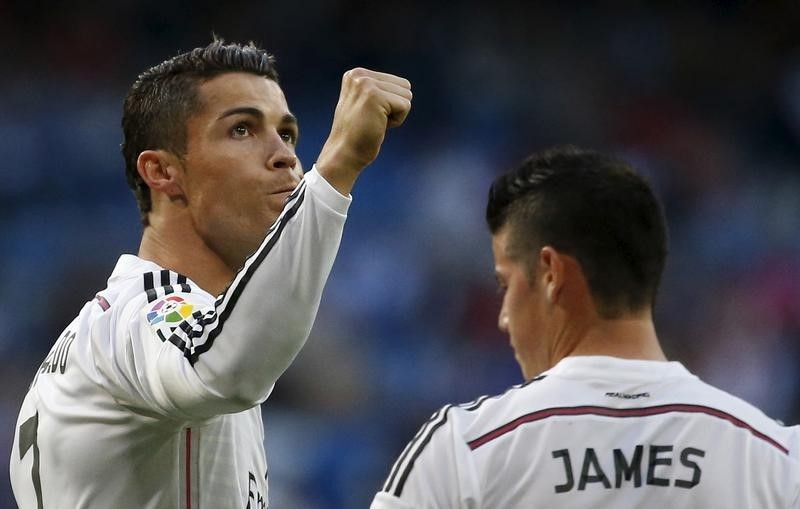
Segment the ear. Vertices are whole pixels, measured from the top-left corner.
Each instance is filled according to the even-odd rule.
[[[163,193],[171,199],[182,198],[184,193],[181,176],[181,164],[178,158],[170,152],[163,150],[145,150],[139,154],[137,161],[137,171],[141,177],[151,190]]]
[[[541,283],[544,285],[547,299],[550,304],[556,303],[564,286],[565,276],[565,261],[563,255],[550,246],[544,246],[540,251],[539,256],[540,274],[542,275]]]

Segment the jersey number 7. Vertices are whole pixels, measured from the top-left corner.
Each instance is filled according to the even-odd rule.
[[[26,455],[29,449],[33,448],[33,461],[31,474],[37,501],[37,509],[43,509],[42,494],[39,466],[39,458],[40,454],[37,442],[38,424],[38,412],[25,421],[19,428],[19,438],[20,460]]]

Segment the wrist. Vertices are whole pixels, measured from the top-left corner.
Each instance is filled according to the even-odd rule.
[[[346,151],[333,148],[326,144],[319,156],[315,164],[317,170],[323,178],[327,181],[338,191],[345,196],[349,195],[356,180],[361,171],[366,165],[347,154]]]

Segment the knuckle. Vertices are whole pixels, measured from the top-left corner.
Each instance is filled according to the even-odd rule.
[[[378,89],[374,81],[370,78],[366,76],[359,76],[353,79],[354,84],[360,93],[364,94],[373,95],[377,93]]]

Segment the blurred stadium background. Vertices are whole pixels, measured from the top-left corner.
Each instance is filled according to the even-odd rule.
[[[311,340],[264,407],[273,507],[323,509],[367,507],[397,454],[429,414],[443,404],[501,390],[522,380],[505,338],[495,330],[498,301],[492,273],[489,239],[482,218],[489,181],[532,151],[556,143],[573,143],[625,156],[650,177],[664,201],[671,230],[671,253],[657,311],[657,325],[668,354],[708,380],[762,407],[769,415],[794,424],[800,417],[800,3],[741,1],[671,2],[645,9],[639,1],[452,2],[205,1],[25,2],[0,0],[0,51],[4,69],[0,95],[0,507],[14,507],[6,466],[18,407],[35,370],[59,332],[105,281],[120,253],[136,252],[140,233],[134,200],[124,184],[119,122],[122,98],[139,71],[175,53],[208,43],[212,31],[229,40],[255,40],[276,54],[288,102],[301,121],[300,155],[309,169],[328,132],[342,71],[357,65],[400,74],[414,82],[414,108],[405,126],[390,135],[379,160],[365,174],[357,188],[343,244]]]

